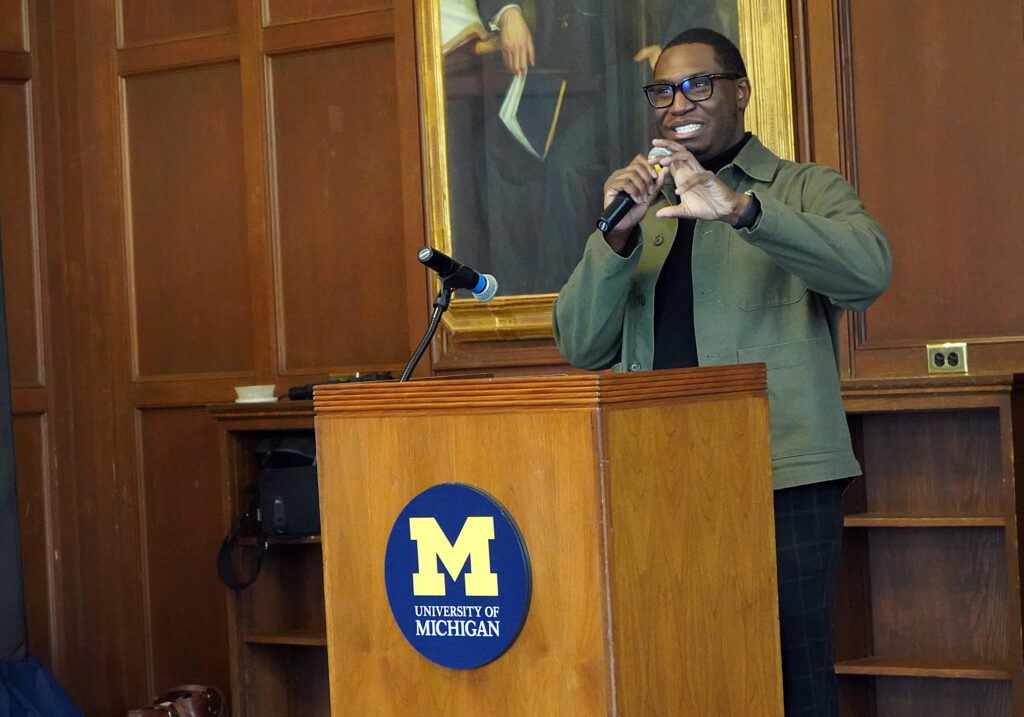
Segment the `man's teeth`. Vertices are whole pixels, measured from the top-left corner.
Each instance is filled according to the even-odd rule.
[[[675,127],[674,131],[678,133],[687,133],[692,132],[697,130],[702,126],[698,123],[693,123]]]

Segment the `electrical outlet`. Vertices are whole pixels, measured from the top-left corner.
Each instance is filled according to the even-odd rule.
[[[951,342],[953,343],[933,344],[927,345],[927,360],[929,373],[968,373],[967,344],[963,342]]]

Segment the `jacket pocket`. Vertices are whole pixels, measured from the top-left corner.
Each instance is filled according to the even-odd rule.
[[[772,454],[773,459],[838,451],[846,444],[845,433],[848,429],[839,389],[839,384],[832,345],[824,338],[776,345],[738,349],[738,358],[741,363],[764,363],[767,368]]]
[[[729,239],[729,289],[731,298],[738,307],[748,311],[787,305],[799,302],[807,292],[807,287],[802,280],[780,268],[766,252],[748,243],[733,231]]]

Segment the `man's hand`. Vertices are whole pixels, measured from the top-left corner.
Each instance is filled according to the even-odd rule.
[[[656,138],[652,144],[669,149],[673,154],[659,159],[659,163],[672,173],[680,203],[658,210],[657,217],[688,218],[722,221],[734,226],[752,200],[748,195],[736,192],[727,186],[713,173],[703,168],[695,157],[679,143]]]
[[[608,206],[620,191],[626,192],[633,200],[635,204],[613,229],[604,234],[605,240],[615,253],[622,253],[633,231],[645,214],[650,204],[657,195],[664,183],[667,174],[663,171],[659,173],[655,168],[655,163],[638,154],[629,165],[616,171],[609,177],[604,186],[604,207]]]
[[[534,48],[531,32],[519,7],[511,7],[501,14],[497,22],[500,33],[503,58],[506,69],[511,73],[517,75],[526,73],[528,66],[534,66]]]

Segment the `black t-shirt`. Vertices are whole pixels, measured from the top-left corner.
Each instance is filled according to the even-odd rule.
[[[656,285],[654,315],[654,349],[653,369],[691,367],[699,365],[695,336],[692,269],[692,250],[696,219],[679,219],[675,240],[662,268]],[[724,152],[702,164],[704,168],[716,173],[733,160],[752,135],[748,131],[744,138]]]

